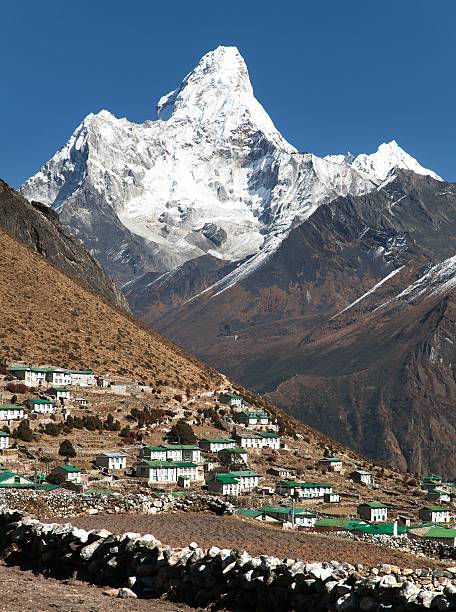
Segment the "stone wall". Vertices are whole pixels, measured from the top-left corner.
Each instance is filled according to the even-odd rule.
[[[456,610],[456,567],[445,569],[401,570],[395,566],[385,565],[370,569],[338,562],[314,563],[263,556],[255,558],[243,551],[213,548],[202,550],[195,542],[178,549],[164,545],[152,536],[132,533],[115,535],[105,531],[86,531],[69,525],[47,524],[28,517],[17,511],[5,511],[0,514],[0,547],[7,563],[19,565],[58,578],[76,578],[115,588],[117,596],[152,598],[164,596],[171,600],[208,608],[262,612],[296,610],[313,612],[334,611],[372,611],[389,610],[400,611],[433,609],[440,610]]]
[[[172,510],[203,511],[207,510],[219,514],[230,514],[234,513],[234,507],[228,502],[215,496],[208,496],[192,493],[185,496],[174,496],[169,494],[153,495],[109,493],[101,495],[85,494],[63,491],[52,493],[42,491],[22,490],[5,490],[0,490],[0,509],[14,508],[41,517],[48,517],[63,518],[80,515],[104,513],[130,513],[155,514],[159,512]]]

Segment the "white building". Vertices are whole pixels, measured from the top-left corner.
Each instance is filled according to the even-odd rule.
[[[49,388],[46,392],[46,395],[48,395],[55,398],[57,401],[68,400],[71,398],[71,392],[65,387],[61,387],[55,386],[57,387],[53,387]]]
[[[340,501],[340,496],[339,494],[335,492],[330,492],[332,493],[325,493],[323,497],[325,503],[339,503]]]
[[[106,388],[110,387],[110,382],[107,378],[99,376],[97,378],[96,376],[97,384],[98,386],[102,388]]]
[[[419,517],[423,522],[444,523],[449,523],[451,519],[450,511],[447,508],[439,506],[427,506],[420,509],[419,513]]]
[[[81,470],[73,465],[69,464],[59,466],[55,467],[51,472],[51,476],[57,476],[62,477],[65,482],[76,484],[81,484]]]
[[[90,370],[78,371],[74,371],[69,371],[71,378],[71,384],[76,385],[83,387],[92,386],[96,386],[97,382],[94,373]]]
[[[135,466],[136,476],[146,478],[150,482],[177,483],[180,476],[186,477],[190,480],[200,480],[201,476],[197,464],[190,462],[178,462],[153,460],[151,461],[143,461]]]
[[[244,402],[243,397],[235,393],[224,393],[219,396],[219,401],[221,404],[228,405],[231,407],[236,407],[241,408]]]
[[[270,474],[283,479],[289,479],[292,475],[292,471],[288,468],[281,466],[272,466],[266,471]]]
[[[358,515],[364,520],[371,522],[386,522],[387,518],[388,510],[387,505],[381,502],[376,501],[372,501],[363,503],[358,506],[357,511]]]
[[[239,481],[239,487],[240,493],[247,492],[252,490],[258,486],[259,482],[259,474],[253,471],[249,470],[238,470],[234,471],[232,470],[228,473]]]
[[[10,445],[10,441],[9,434],[5,432],[1,431],[0,432],[0,449],[5,449],[9,448]]]
[[[186,445],[172,444],[170,445],[148,446],[143,446],[140,450],[140,458],[147,460],[174,461],[188,461],[196,463],[201,463],[201,449],[195,445]]]
[[[306,527],[314,527],[317,518],[316,514],[304,508],[297,508],[278,506],[264,506],[258,509],[262,511],[264,515],[271,517],[281,522],[286,522],[297,526]]]
[[[72,384],[72,381],[70,372],[66,370],[58,368],[46,368],[46,381],[51,384],[56,385],[68,385]]]
[[[0,420],[6,421],[11,420],[20,420],[24,418],[24,410],[23,406],[16,404],[0,404]]]
[[[323,467],[328,471],[335,472],[341,472],[342,468],[342,460],[337,457],[326,457],[319,460],[319,464]]]
[[[235,477],[229,473],[221,473],[216,475],[213,479],[208,482],[208,489],[210,492],[222,495],[238,496],[240,493],[240,489],[239,480]]]
[[[263,432],[259,434],[263,440],[263,447],[272,448],[270,449],[279,450],[280,448],[280,439],[279,435],[273,432]]]
[[[353,472],[352,472],[350,476],[353,481],[356,482],[368,485],[372,485],[373,481],[373,478],[371,472],[365,470],[359,469],[358,469]]]
[[[199,445],[202,450],[210,452],[217,452],[223,449],[228,448],[235,448],[236,444],[235,440],[231,438],[207,438],[199,440]]]
[[[280,495],[307,499],[312,498],[320,498],[327,494],[332,493],[332,487],[329,483],[313,482],[299,482],[291,480],[284,480],[276,484],[276,493]]]
[[[29,366],[19,365],[8,367],[8,371],[16,378],[20,380],[23,380],[25,384],[34,386],[44,384],[46,379],[47,368],[37,368]]]
[[[81,407],[86,407],[89,405],[89,401],[85,398],[81,397],[77,396],[79,397],[74,397],[73,400],[76,403]]]
[[[239,422],[247,427],[257,426],[266,426],[270,423],[269,415],[265,412],[261,410],[244,410],[239,413]]]
[[[95,464],[100,467],[105,468],[109,470],[125,470],[127,466],[127,454],[120,452],[105,452],[98,454],[95,458]]]
[[[33,413],[38,414],[53,414],[55,411],[55,407],[52,400],[44,399],[28,399],[24,403]]]

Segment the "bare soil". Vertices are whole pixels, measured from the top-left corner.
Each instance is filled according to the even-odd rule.
[[[77,581],[60,581],[27,571],[23,571],[16,567],[8,567],[0,562],[0,612],[7,612],[123,612],[144,612],[153,610],[159,612],[174,612],[180,610],[184,612],[192,610],[188,606],[159,600],[131,599],[120,599],[104,594],[108,589]]]
[[[151,533],[165,544],[177,547],[183,547],[195,540],[203,549],[215,545],[221,548],[233,548],[244,549],[255,556],[265,554],[282,558],[298,558],[311,562],[334,560],[348,562],[352,564],[366,564],[372,566],[378,563],[390,563],[409,568],[414,568],[438,564],[429,560],[424,560],[403,552],[371,544],[355,542],[327,534],[284,531],[276,526],[260,524],[252,520],[235,517],[224,517],[203,513],[191,513],[181,512],[152,515],[112,514],[75,517],[59,522],[70,522],[76,526],[87,529],[107,529],[115,533],[130,532]]]

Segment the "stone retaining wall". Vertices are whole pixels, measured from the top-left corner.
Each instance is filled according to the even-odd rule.
[[[7,563],[14,564],[59,578],[76,578],[115,588],[119,597],[134,597],[153,598],[165,596],[172,600],[208,608],[262,612],[295,610],[312,612],[335,611],[426,610],[456,610],[456,567],[444,569],[401,570],[395,566],[385,565],[373,569],[336,562],[318,563],[279,559],[267,556],[252,557],[244,551],[213,548],[202,550],[195,542],[178,549],[164,545],[152,536],[132,533],[115,535],[105,531],[86,531],[69,525],[47,524],[28,517],[17,511],[4,511],[0,516],[0,548]]]

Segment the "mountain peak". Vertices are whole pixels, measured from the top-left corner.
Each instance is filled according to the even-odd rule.
[[[416,174],[427,175],[437,180],[443,179],[434,172],[422,166],[419,162],[400,147],[396,140],[383,143],[378,146],[377,151],[371,154],[361,154],[355,157],[349,155],[332,155],[326,156],[326,159],[338,163],[344,163],[349,164],[354,168],[362,173],[367,174],[370,178],[381,182],[385,180],[394,168],[399,168],[414,171]]]

